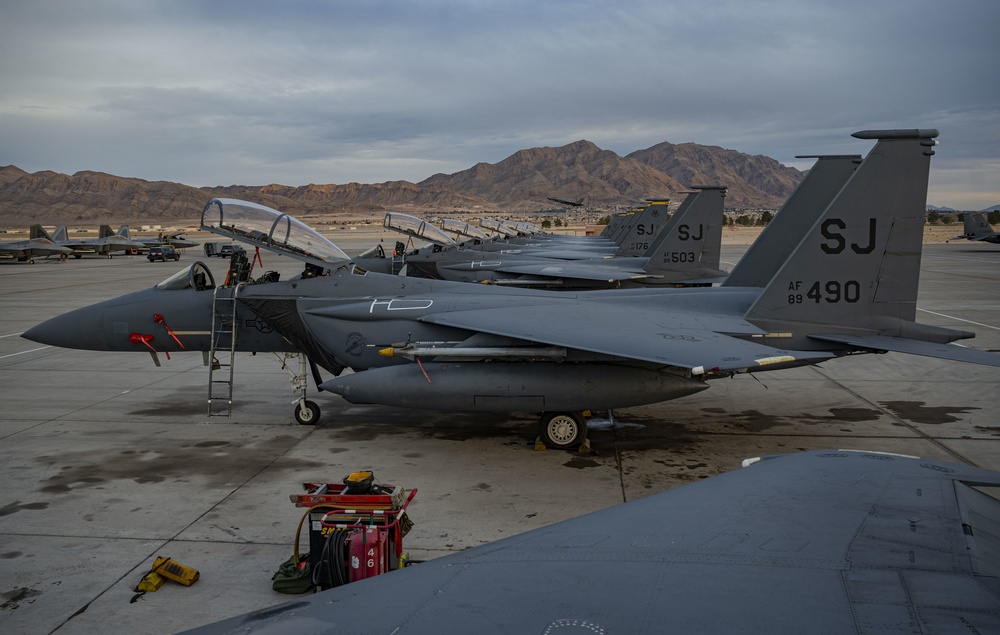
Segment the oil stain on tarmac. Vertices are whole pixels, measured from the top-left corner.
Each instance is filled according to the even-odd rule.
[[[879,403],[898,417],[915,423],[937,425],[962,421],[956,416],[980,409],[975,407],[945,406],[936,407],[926,406],[926,402],[916,401],[888,401]]]
[[[232,465],[244,465],[249,469],[270,463],[273,457],[299,441],[297,437],[283,435],[277,437],[252,441],[244,445],[223,441],[157,440],[156,450],[106,450],[63,452],[56,457],[40,456],[35,462],[58,468],[60,472],[40,482],[39,492],[50,494],[64,494],[78,488],[97,487],[114,480],[129,480],[139,484],[152,484],[168,480],[185,481],[194,476],[201,476],[211,481],[231,477]],[[322,467],[326,464],[313,461],[297,461],[287,466],[290,470],[304,467]]]

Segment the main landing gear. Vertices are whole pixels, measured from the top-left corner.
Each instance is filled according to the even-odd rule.
[[[545,446],[556,449],[572,449],[580,447],[586,443],[587,429],[587,424],[582,412],[571,411],[557,412],[544,412],[539,420],[538,436]]]

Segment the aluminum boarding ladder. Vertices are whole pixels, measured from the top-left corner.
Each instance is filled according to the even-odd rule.
[[[216,287],[213,293],[213,324],[209,359],[208,416],[231,416],[233,399],[235,348],[238,324],[237,317],[237,303],[239,292],[245,285],[239,284],[233,287],[231,295],[224,293],[220,297],[220,290],[229,290],[225,287]],[[228,362],[217,359],[221,351],[225,360],[228,352]],[[222,378],[218,377],[217,373],[221,374]]]

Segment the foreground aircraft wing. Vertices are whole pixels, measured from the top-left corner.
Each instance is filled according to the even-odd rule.
[[[931,342],[887,336],[856,334],[810,334],[810,338],[819,340],[844,344],[854,347],[876,351],[890,351],[991,366],[1000,367],[1000,355],[994,353],[952,344]]]
[[[196,629],[196,634],[329,633],[562,633],[1000,633],[1000,501],[975,487],[1000,487],[999,472],[943,461],[867,452],[823,450],[744,461],[744,468],[406,568]]]
[[[624,308],[620,303],[610,304],[588,302],[558,301],[554,299],[549,304],[506,308],[503,312],[490,309],[443,312],[419,318],[425,322],[618,357],[636,361],[684,368],[694,374],[751,370],[774,364],[816,363],[834,357],[830,352],[785,350],[729,336],[715,331],[738,332],[748,335],[762,335],[763,331],[740,319],[722,318],[712,325],[713,317],[703,314],[681,315],[660,310],[636,307]]]

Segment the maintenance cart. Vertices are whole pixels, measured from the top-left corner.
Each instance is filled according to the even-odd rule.
[[[404,512],[418,490],[414,488],[407,493],[402,487],[375,484],[372,472],[358,472],[346,477],[343,483],[303,483],[305,494],[291,495],[290,500],[298,507],[308,508],[302,520],[309,520],[309,559],[313,583],[321,589],[326,589],[385,573],[405,565],[406,559],[403,554],[402,541],[412,524]],[[299,538],[302,522],[300,522],[295,541],[295,563],[299,561]]]

